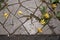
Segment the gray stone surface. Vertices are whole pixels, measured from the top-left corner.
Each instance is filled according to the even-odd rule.
[[[28,33],[26,32],[26,30],[29,31],[29,33],[31,34],[31,33],[34,34],[37,33],[37,29],[38,27],[42,27],[43,25],[40,24],[40,25],[38,21],[34,19],[34,17],[32,18],[34,23],[33,23],[34,25],[33,26],[31,25],[31,21],[28,20],[27,22],[24,21],[27,19],[27,17],[20,18],[21,16],[23,16],[23,15],[30,15],[30,14],[33,14],[36,9],[35,15],[38,16],[39,18],[41,18],[41,16],[42,15],[41,12],[39,11],[39,9],[36,10],[37,6],[39,6],[42,3],[42,5],[41,6],[46,6],[47,7],[47,5],[45,3],[43,3],[40,0],[20,0],[21,3],[22,3],[22,6],[18,4],[15,4],[15,3],[18,3],[19,2],[18,0],[10,0],[7,2],[8,3],[8,5],[11,5],[11,6],[8,6],[8,9],[6,8],[1,11],[0,11],[0,22],[3,23],[5,22],[4,27],[5,27],[5,29],[2,27],[3,25],[0,24],[0,34],[8,34],[8,32],[10,33],[13,33],[13,34],[26,34],[27,35]],[[60,21],[58,19],[55,19],[53,18],[50,20],[50,26],[52,26],[52,27],[57,27],[55,29],[53,29],[56,34],[60,34]],[[51,34],[52,33],[51,29],[49,28],[49,26],[46,26],[42,30],[43,30],[42,34]],[[6,19],[5,18],[3,15],[5,12],[7,13],[10,14],[6,22],[5,22]],[[23,15],[18,15],[17,12],[20,10],[23,12]],[[48,7],[46,11],[49,11]],[[23,22],[25,22],[23,25],[21,25]],[[58,7],[57,10],[60,10]],[[29,29],[33,31],[29,31]],[[16,28],[18,28],[17,31]],[[11,5],[12,3],[13,5]],[[27,29],[25,30],[25,28]],[[5,29],[7,29],[7,31]],[[16,30],[16,32],[14,32]],[[12,25],[13,22],[13,25]],[[23,27],[23,26],[25,26]],[[26,27],[24,28],[24,27]],[[7,32],[7,31],[9,31]],[[47,1],[48,2],[48,1]],[[14,4],[15,4],[15,5]],[[20,6],[20,7],[19,7]],[[9,9],[9,10],[8,9]],[[29,22],[28,21],[29,21]],[[37,21],[37,22],[36,22]],[[53,25],[53,26],[52,25]],[[33,28],[33,29],[32,29]],[[14,33],[13,32],[14,32]]]

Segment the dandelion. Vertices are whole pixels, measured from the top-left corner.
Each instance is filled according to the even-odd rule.
[[[43,25],[46,23],[44,19],[41,19],[40,23]]]
[[[8,13],[4,13],[4,17],[7,18],[8,17]]]
[[[19,16],[20,15],[22,14],[22,11],[19,11],[17,12]]]
[[[38,28],[38,31],[39,33],[43,31],[42,30],[41,28]]]
[[[56,8],[57,6],[57,4],[52,4],[52,6],[51,4],[52,8]]]
[[[48,19],[50,17],[47,11],[44,15],[44,17]]]

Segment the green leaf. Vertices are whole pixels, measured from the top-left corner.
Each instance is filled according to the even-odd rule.
[[[0,0],[1,3],[5,2],[3,1],[5,0]]]
[[[1,1],[0,3],[0,9],[1,7]]]
[[[59,17],[60,17],[60,12],[57,12],[56,16]]]
[[[60,0],[59,1],[60,3]]]
[[[60,12],[57,12],[56,16],[59,18],[60,18]]]
[[[51,3],[58,3],[60,1],[58,0],[50,0]]]
[[[46,10],[46,7],[42,6],[41,8],[40,6],[40,12],[41,10],[42,14],[44,14]]]

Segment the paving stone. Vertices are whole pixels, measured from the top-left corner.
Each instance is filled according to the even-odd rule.
[[[52,18],[50,22],[50,26],[55,27],[57,28],[54,29],[57,34],[59,34],[60,31],[58,31],[60,27],[60,21],[58,19]]]
[[[6,29],[11,33],[18,27],[22,24],[21,23],[17,18],[15,18],[12,14],[8,19],[6,23],[5,24]]]
[[[42,34],[51,34],[52,32],[48,25],[47,25],[41,30],[43,30]]]
[[[23,26],[19,26],[21,27],[13,34],[19,34],[24,35],[28,35],[28,34],[24,28]]]
[[[42,25],[38,22],[39,21],[35,22],[34,21],[36,21],[33,17],[33,21],[34,22],[33,24],[31,24],[31,20],[28,20],[24,25],[26,29],[27,29],[30,34],[32,34],[32,35],[37,33],[37,28],[40,28],[38,27],[42,28],[44,26]]]
[[[6,29],[11,33],[13,33],[16,28],[19,27],[23,22],[25,22],[25,20],[27,19],[27,17],[20,18],[21,16],[23,16],[23,15],[30,15],[30,14],[33,14],[33,13],[37,7],[38,6],[41,4],[41,6],[40,7],[44,6],[47,7],[47,5],[45,3],[41,4],[42,2],[40,0],[20,0],[20,2],[22,2],[22,4],[23,6],[20,5],[18,4],[15,4],[15,3],[18,3],[19,2],[18,0],[10,0],[7,2],[8,3],[8,5],[10,5],[10,4],[15,4],[15,5],[8,6],[9,11],[6,8],[4,10],[0,11],[0,22],[3,23],[5,22],[5,24],[4,25]],[[41,27],[42,29],[43,25],[41,25],[34,17],[32,18],[33,19],[33,21],[32,20],[33,24],[31,24],[31,20],[29,20],[21,26],[14,34],[26,34],[27,35],[27,33],[25,29],[26,28],[28,32],[29,32],[30,34],[35,34],[37,32],[37,29],[38,27]],[[58,19],[53,18],[51,19],[49,25],[53,27],[57,27],[53,29],[55,31],[56,34],[60,34],[60,29],[59,29],[60,28],[60,21]],[[45,26],[42,30],[43,30],[42,34],[51,34],[52,32],[48,25]],[[0,25],[0,34],[9,34],[2,28],[2,25]],[[42,15],[41,12],[39,11],[39,9],[36,10],[35,15],[38,16],[39,18],[41,18],[41,15]],[[3,16],[4,13],[7,13],[10,14],[6,22],[5,22],[6,19],[5,19],[5,17]],[[60,4],[58,4],[58,7],[55,9],[55,12],[60,10],[60,6],[59,6]],[[19,15],[17,14],[18,11],[22,11],[22,13],[23,15]],[[48,7],[46,11],[50,11]],[[13,23],[14,25],[12,25],[12,19],[14,23]],[[47,2],[49,2],[49,0],[46,0]],[[24,24],[25,28],[23,27]],[[19,6],[21,6],[20,8]],[[38,5],[36,6],[36,5]],[[11,11],[9,12],[9,11]],[[19,20],[21,20],[19,21]],[[35,24],[33,25],[33,24]],[[31,30],[33,30],[31,31]],[[11,13],[10,12],[11,12]],[[21,22],[22,22],[22,23]],[[30,30],[30,31],[29,31]]]
[[[31,10],[34,11],[35,9],[32,9],[32,8],[36,8],[36,5],[35,5],[34,0],[31,0],[32,1],[24,2],[24,3],[22,3],[24,7],[25,6],[27,8]],[[32,6],[33,3],[33,6]],[[33,7],[31,8],[31,7]],[[30,7],[30,8],[29,8]]]
[[[16,14],[17,12],[18,7],[19,9],[19,4],[15,4],[17,5],[9,6],[8,8],[12,14]]]
[[[11,1],[13,0],[8,0],[8,2],[6,3],[11,4],[18,3],[18,0],[15,0]]]
[[[0,35],[7,35],[8,33],[3,27],[0,23]]]

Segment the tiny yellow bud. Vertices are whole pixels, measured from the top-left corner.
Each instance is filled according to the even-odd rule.
[[[17,11],[18,15],[22,14],[22,11],[18,11],[18,13]]]
[[[55,4],[50,5],[53,7],[51,8],[56,8],[58,6]]]
[[[42,30],[41,28],[38,28],[38,31],[39,33],[43,31]]]
[[[46,13],[45,12],[44,17],[48,19],[50,17],[48,13]]]
[[[7,18],[8,17],[8,13],[4,13],[4,17]]]
[[[43,19],[39,22],[43,25],[46,23],[44,19]]]

